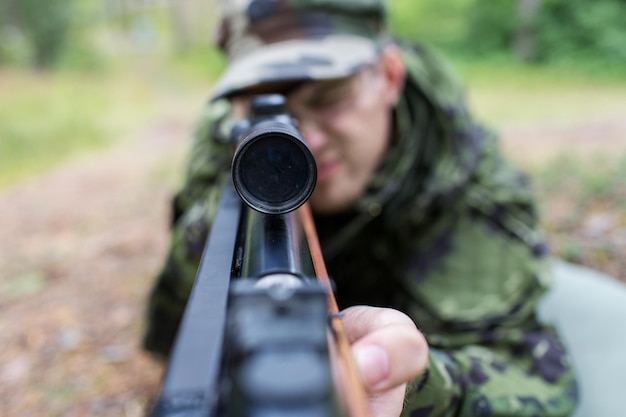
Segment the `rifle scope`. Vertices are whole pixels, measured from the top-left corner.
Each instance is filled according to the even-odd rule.
[[[307,201],[314,189],[317,177],[317,169],[314,157],[286,111],[285,98],[281,95],[273,94],[256,96],[251,103],[251,116],[245,127],[247,132],[240,139],[232,160],[231,170],[234,188],[245,203],[252,208],[262,213],[271,214],[283,214],[295,210]],[[232,131],[235,136],[244,129],[240,126]]]

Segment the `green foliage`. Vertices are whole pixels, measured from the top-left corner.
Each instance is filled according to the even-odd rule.
[[[22,0],[0,0],[0,66],[5,66],[45,70],[56,69],[100,70],[106,66],[103,54],[95,44],[95,37],[101,34],[104,25],[100,2],[96,0],[72,0],[54,1]]]
[[[70,0],[56,1],[24,0],[4,0],[4,9],[29,42],[32,48],[32,63],[36,68],[45,69],[54,67],[60,58],[67,40],[67,35],[72,22],[74,2]]]
[[[514,32],[516,27],[515,14],[515,2],[510,0],[491,0],[489,1],[473,0],[467,8],[466,21],[466,34],[464,38],[460,40],[463,45],[465,50],[472,54],[482,55],[495,53],[509,50],[511,46]]]
[[[503,59],[514,60],[514,47],[516,36],[521,24],[519,8],[520,0],[390,0],[390,18],[393,34],[405,38],[433,44],[458,57],[469,59]],[[534,29],[535,63],[553,66],[576,67],[588,73],[603,74],[613,73],[622,78],[626,72],[626,3],[622,0],[541,0],[539,9],[529,23]]]
[[[169,8],[154,4],[131,8],[116,2],[117,11],[106,14],[100,0],[0,0],[0,65],[32,63],[41,68],[59,67],[98,70],[107,67],[106,55],[110,50],[102,51],[103,28],[108,30],[109,40],[115,39],[116,47],[127,48],[129,43],[140,53],[168,53],[176,48],[177,28]],[[522,0],[389,0],[391,28],[394,35],[432,44],[455,56],[466,59],[504,57],[514,60],[512,50],[516,32],[519,28],[518,4]],[[536,33],[536,61],[552,65],[586,67],[597,73],[613,72],[622,77],[626,71],[626,4],[623,0],[541,0],[541,7],[533,22]],[[183,56],[173,56],[184,61],[183,65],[196,64],[214,74],[213,67],[222,68],[222,63],[203,36],[202,43],[192,45]],[[204,60],[198,52],[203,48],[209,51]],[[213,18],[207,18],[205,23],[208,27],[214,24]],[[207,28],[203,28],[203,35],[212,31]],[[96,45],[95,36],[99,37]]]
[[[195,47],[171,56],[169,65],[178,73],[182,76],[188,77],[191,79],[206,82],[206,80],[216,80],[222,73],[226,67],[227,62],[225,56],[217,47],[205,45]]]
[[[57,66],[63,69],[86,72],[101,72],[109,66],[102,48],[98,46],[97,38],[103,34],[105,26],[104,16],[101,10],[102,4],[96,0],[70,0],[74,1],[72,9],[72,19],[71,24],[67,29],[66,35],[68,40],[64,45],[63,51],[58,58]]]
[[[579,62],[583,60],[600,60],[606,63],[626,64],[626,3],[622,0],[596,0],[592,2],[584,0],[543,0],[537,14],[533,20],[534,31],[536,35],[536,59],[540,62]],[[518,1],[504,0],[493,0],[488,2],[481,0],[472,0],[467,9],[466,38],[459,41],[470,54],[481,55],[488,53],[511,53],[516,30],[520,26],[517,5]]]
[[[538,35],[540,58],[547,61],[564,60],[574,60],[591,56],[604,58],[609,62],[626,63],[626,3],[622,0],[598,0],[591,2],[579,0],[545,0],[538,24],[539,28]]]
[[[403,38],[416,40],[433,44],[442,47],[451,48],[458,44],[460,39],[465,36],[465,21],[466,7],[471,0],[434,0],[426,1],[404,0],[389,0],[389,13],[390,25],[393,35]]]
[[[0,22],[0,65],[5,66],[9,65],[20,66],[26,66],[30,61],[32,54],[32,48],[28,41],[20,31],[15,27],[7,24],[7,25],[2,26]]]

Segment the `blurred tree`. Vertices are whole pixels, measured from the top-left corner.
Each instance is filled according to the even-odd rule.
[[[537,54],[537,44],[536,40],[537,32],[537,20],[541,4],[541,0],[518,0],[517,9],[517,26],[514,35],[514,43],[513,47],[515,55],[521,62],[531,62],[536,60]]]
[[[52,67],[58,62],[67,40],[67,35],[72,22],[73,0],[1,0],[4,19],[0,21],[4,29],[8,25],[17,27],[32,46],[32,65],[40,69],[47,69]]]
[[[185,52],[199,45],[207,45],[209,38],[212,34],[211,29],[215,27],[217,15],[216,10],[216,0],[168,0],[171,22],[172,23],[174,47],[177,52]]]
[[[574,60],[590,57],[595,57],[609,62],[626,63],[626,0],[596,0],[592,2],[581,0],[543,0],[543,5],[539,23],[540,29],[538,33],[539,58],[546,61],[563,59]]]
[[[130,14],[128,11],[128,4],[127,0],[102,0],[104,8],[106,18],[113,20],[117,19],[122,28],[128,30],[131,26],[130,17],[129,19]]]
[[[389,8],[390,26],[393,35],[406,39],[412,39],[432,44],[439,47],[451,49],[458,45],[466,35],[467,17],[466,7],[472,0],[389,0]]]
[[[514,2],[510,0],[470,0],[466,16],[466,36],[459,41],[463,50],[475,55],[495,54],[499,53],[512,54],[526,62],[537,61],[579,60],[589,58],[599,59],[608,62],[626,63],[626,0],[595,0],[591,2],[586,0],[518,0]]]
[[[467,8],[466,21],[466,35],[461,41],[464,51],[470,54],[477,55],[485,55],[492,54],[504,51],[510,51],[514,37],[516,26],[516,3],[510,0],[493,0],[489,1],[479,0],[472,0]]]
[[[173,25],[174,44],[177,51],[184,51],[189,49],[194,42],[193,35],[193,28],[194,4],[188,0],[169,0],[169,8]]]
[[[10,52],[8,51],[9,47],[7,39],[10,35],[11,25],[11,21],[8,7],[7,0],[0,0],[0,66],[5,65],[9,59]]]

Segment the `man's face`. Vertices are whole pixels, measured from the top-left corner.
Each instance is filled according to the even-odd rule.
[[[364,191],[371,177],[382,161],[390,142],[391,120],[392,109],[398,97],[401,86],[393,84],[398,80],[390,80],[384,54],[376,65],[366,68],[352,77],[338,80],[313,82],[305,84],[287,96],[288,108],[291,114],[298,122],[298,128],[315,156],[318,170],[317,184],[310,201],[313,210],[318,213],[326,214],[340,211],[354,204]]]
[[[298,128],[316,158],[318,172],[317,184],[310,201],[312,209],[317,213],[324,214],[339,212],[353,205],[364,191],[374,173],[382,161],[390,142],[391,120],[392,109],[398,98],[404,82],[404,67],[396,49],[384,50],[377,63],[348,78],[306,83],[286,95],[289,113],[298,121]],[[244,107],[235,101],[233,110]]]

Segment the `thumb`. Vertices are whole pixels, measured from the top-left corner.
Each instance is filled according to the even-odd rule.
[[[410,318],[397,310],[368,307],[352,307],[344,311],[344,319],[349,337],[352,341],[353,353],[369,393],[382,392],[406,383],[423,372],[427,364],[428,352],[428,345],[423,335],[416,327]]]
[[[374,344],[366,345],[353,345],[353,352],[360,371],[365,383],[369,390],[376,390],[376,387],[383,384],[388,380],[391,372],[391,362],[388,352],[382,347]]]

